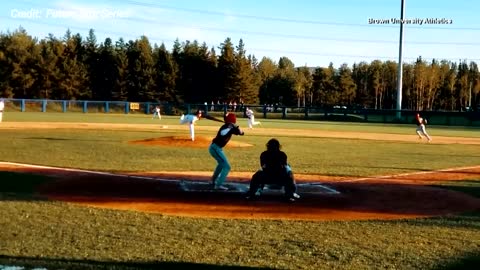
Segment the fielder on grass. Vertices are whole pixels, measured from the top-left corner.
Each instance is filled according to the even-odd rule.
[[[229,162],[223,151],[223,147],[225,147],[230,140],[233,135],[244,135],[244,132],[236,124],[236,115],[232,113],[227,113],[224,118],[225,118],[225,124],[221,126],[216,135],[209,147],[209,152],[212,157],[217,161],[217,165],[214,171],[211,179],[213,188],[217,190],[228,190],[228,187],[223,186],[230,171],[231,167]]]
[[[3,117],[3,113],[5,105],[5,103],[3,99],[4,98],[0,98],[0,122],[2,122]]]
[[[247,106],[245,113],[248,119],[248,125],[249,129],[252,129],[254,125],[258,125],[262,123],[258,121],[257,123],[255,120],[255,118],[253,110],[252,110],[248,107]]]
[[[159,106],[156,106],[153,111],[153,114],[152,119],[155,119],[156,117],[161,120],[161,111]]]
[[[423,139],[422,135],[426,137],[429,143],[432,139],[431,138],[426,131],[425,126],[427,124],[427,120],[426,119],[421,117],[420,114],[417,113],[415,119],[417,126],[416,132],[419,137],[419,139]]]

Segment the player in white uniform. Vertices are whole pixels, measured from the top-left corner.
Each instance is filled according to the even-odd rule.
[[[432,139],[427,132],[425,126],[427,124],[427,120],[426,119],[421,117],[420,114],[416,114],[415,120],[417,125],[416,132],[419,137],[419,139],[423,139],[422,135],[426,137],[429,143],[430,142],[432,141]]]
[[[199,110],[194,114],[186,114],[185,116],[183,113],[180,119],[180,124],[187,124],[189,125],[190,133],[191,140],[194,141],[195,139],[195,131],[194,127],[195,123],[196,122],[201,119],[204,118],[215,121],[222,122],[223,124],[223,121],[215,118],[215,117],[205,114],[203,114],[203,111]]]
[[[3,113],[5,105],[4,100],[2,99],[0,99],[0,122],[2,122],[3,117]]]
[[[258,125],[262,123],[258,122],[256,122],[255,119],[254,113],[251,109],[247,107],[246,110],[246,115],[248,119],[248,125],[249,129],[252,129],[254,125]]]
[[[153,116],[152,119],[155,119],[153,118],[158,117],[161,121],[160,107],[158,106],[156,106],[154,110]]]
[[[191,140],[194,141],[195,139],[195,130],[194,126],[196,121],[200,120],[202,116],[202,110],[201,112],[200,110],[195,113],[197,114],[190,114],[184,115],[183,113],[180,119],[180,124],[188,124],[189,126]]]

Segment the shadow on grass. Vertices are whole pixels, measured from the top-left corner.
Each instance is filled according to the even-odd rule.
[[[460,181],[442,183],[441,185],[432,185],[433,187],[437,187],[460,192],[468,194],[475,197],[480,198],[480,180],[464,180]]]
[[[438,267],[434,268],[434,270],[449,270],[478,269],[480,265],[480,253],[477,253],[473,254],[469,254],[461,258],[458,258],[450,262]]]
[[[21,200],[25,201],[34,200],[44,200],[36,193],[36,189],[42,185],[52,181],[51,178],[45,176],[33,174],[25,173],[8,172],[0,171],[0,200]]]
[[[244,269],[273,269],[271,268],[257,268],[249,267],[203,264],[180,262],[108,262],[89,260],[77,260],[59,259],[41,258],[19,257],[4,256],[0,254],[0,270],[11,266],[11,269],[18,269],[13,267],[33,268],[37,268],[49,270],[56,269],[71,269],[73,270],[106,269],[127,270],[142,269],[214,269],[233,269],[237,270]]]

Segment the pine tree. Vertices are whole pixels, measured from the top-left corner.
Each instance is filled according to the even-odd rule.
[[[154,76],[154,64],[152,52],[152,48],[147,37],[143,36],[138,40],[129,42],[127,46],[128,68],[127,78],[128,92],[128,100],[133,101],[154,101],[154,87],[155,83]]]
[[[55,91],[54,95],[59,99],[69,100],[70,99],[91,99],[91,93],[88,89],[88,72],[86,67],[78,57],[76,51],[78,46],[82,46],[77,39],[72,38],[70,35],[66,35],[64,40],[63,51],[59,60],[59,67],[60,71],[58,81],[58,88],[54,89]]]
[[[438,95],[438,91],[440,88],[440,81],[439,83],[440,75],[440,68],[438,63],[434,58],[429,66],[428,65],[427,72],[427,87],[425,95],[426,101],[426,109],[431,110],[433,109],[435,101]]]
[[[247,58],[246,53],[245,46],[241,38],[237,47],[236,46],[235,63],[235,67],[237,75],[236,79],[237,82],[234,99],[237,102],[242,101],[248,104],[255,103],[257,102],[258,86],[255,79],[253,63]]]
[[[19,28],[19,29],[5,36],[0,47],[3,51],[0,56],[2,60],[2,65],[0,73],[1,76],[0,89],[6,96],[12,96],[16,98],[29,98],[34,96],[38,96],[38,92],[33,89],[36,77],[36,71],[31,67],[35,66],[36,43],[37,41],[27,34],[24,28]]]
[[[55,46],[61,46],[61,44],[55,44],[54,39],[47,40],[41,40],[39,47],[39,56],[38,63],[36,68],[38,73],[37,81],[36,83],[40,93],[41,98],[49,99],[56,98],[51,95],[54,89],[58,88],[59,79],[59,75],[60,71],[58,65],[59,57],[56,53],[56,49]]]
[[[113,96],[113,91],[115,87],[115,83],[117,75],[116,72],[116,62],[114,49],[111,38],[106,38],[103,44],[101,44],[98,50],[97,66],[96,69],[98,73],[96,74],[97,79],[96,81],[98,85],[96,87],[96,99],[101,100],[112,100]]]
[[[297,105],[298,107],[302,106],[306,106],[307,102],[308,99],[310,104],[311,102],[312,97],[311,93],[311,89],[313,81],[313,78],[309,68],[305,66],[296,69],[295,84],[295,88],[297,97]]]
[[[468,106],[469,88],[469,71],[468,64],[465,62],[467,61],[463,61],[459,63],[458,68],[458,72],[456,77],[455,88],[455,96],[457,97],[455,110],[461,110]]]
[[[414,68],[414,93],[415,105],[414,109],[418,111],[424,110],[426,105],[424,101],[425,101],[424,96],[425,98],[425,91],[427,84],[427,69],[425,61],[420,57],[419,57],[415,63]]]
[[[259,97],[259,102],[262,104],[270,103],[271,98],[270,98],[269,94],[271,86],[272,86],[271,81],[275,75],[277,71],[277,66],[274,61],[267,57],[263,57],[259,63],[256,69],[256,73],[258,74],[260,86],[258,95]]]
[[[396,62],[388,60],[382,64],[382,75],[383,79],[382,79],[384,83],[382,84],[383,88],[383,99],[384,97],[383,104],[385,109],[396,109],[397,90],[397,86],[398,66]]]
[[[322,106],[332,106],[338,103],[339,97],[334,80],[336,72],[331,62],[327,68],[322,67],[316,69],[313,78],[313,82],[312,89],[314,93],[314,104]]]
[[[370,95],[374,97],[374,103],[373,105],[375,109],[382,109],[382,75],[382,65],[381,61],[377,60],[373,60],[369,67],[369,89],[371,89],[371,91]]]
[[[353,80],[352,76],[352,72],[350,68],[349,68],[347,64],[342,64],[339,69],[336,81],[337,83],[337,87],[339,94],[339,102],[343,105],[347,105],[351,106],[355,99],[356,89],[356,85]]]
[[[218,94],[219,82],[217,72],[217,58],[216,53],[214,48],[209,48],[206,43],[203,43],[199,49],[198,63],[197,68],[196,66],[199,79],[198,82],[201,93],[200,102],[204,102],[213,101],[214,99],[218,99]]]
[[[158,100],[178,102],[179,101],[175,89],[176,85],[176,81],[178,70],[177,64],[174,60],[172,55],[168,52],[164,44],[162,42],[161,46],[154,51],[155,67],[156,77],[155,75],[156,94],[155,98]]]
[[[279,59],[277,73],[274,78],[276,87],[269,90],[274,90],[274,92],[269,94],[275,99],[273,101],[275,104],[292,106],[296,104],[297,97],[296,84],[296,74],[295,67],[293,63],[288,57],[282,57]]]
[[[115,79],[112,96],[116,100],[124,101],[128,100],[128,83],[127,79],[128,71],[128,65],[127,46],[121,37],[115,44],[115,52],[114,57],[115,63],[113,69],[114,69]]]
[[[220,92],[222,100],[229,101],[235,99],[237,94],[237,80],[235,55],[235,51],[232,43],[230,38],[228,38],[221,44],[220,49],[221,53],[219,57],[218,64],[218,69],[220,81]]]
[[[361,106],[362,108],[370,106],[373,103],[369,94],[369,65],[365,62],[361,62],[358,64],[354,64],[352,70],[352,77],[356,85],[356,91],[355,104]]]
[[[478,111],[478,107],[479,101],[478,94],[480,91],[480,74],[478,66],[475,62],[471,61],[469,64],[469,73],[468,77],[469,85],[469,96],[468,105],[471,111],[474,107],[476,111]]]

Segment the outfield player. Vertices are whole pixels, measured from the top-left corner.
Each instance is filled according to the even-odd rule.
[[[258,125],[262,123],[258,122],[256,122],[253,110],[252,110],[248,107],[247,107],[245,112],[248,119],[248,125],[249,129],[252,129],[254,125]]]
[[[429,143],[432,139],[431,138],[426,131],[425,125],[427,124],[427,120],[426,119],[421,117],[420,114],[417,113],[415,119],[417,126],[416,132],[419,137],[419,139],[423,139],[422,135],[426,137]]]
[[[161,117],[160,108],[161,107],[157,106],[154,108],[154,111],[152,119],[155,119],[153,118],[158,117],[161,121]]]
[[[3,99],[4,98],[0,98],[0,122],[2,122],[3,117],[3,113],[5,105],[5,103]]]
[[[218,131],[216,137],[212,141],[209,147],[209,152],[212,157],[217,161],[217,165],[212,176],[212,185],[214,189],[221,190],[228,190],[228,187],[223,186],[230,171],[231,167],[229,162],[226,156],[223,151],[223,149],[231,139],[232,135],[244,135],[244,133],[236,124],[236,115],[233,113],[228,113],[224,118],[226,123],[222,125]]]

